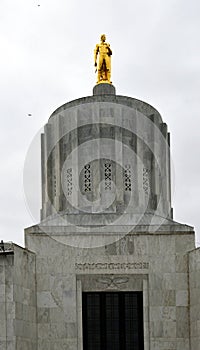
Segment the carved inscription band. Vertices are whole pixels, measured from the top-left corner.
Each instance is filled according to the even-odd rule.
[[[79,270],[83,270],[104,269],[112,270],[115,269],[148,269],[149,267],[149,263],[147,262],[134,262],[132,263],[77,263],[75,264],[75,268]]]

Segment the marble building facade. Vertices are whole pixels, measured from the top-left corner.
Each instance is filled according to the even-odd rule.
[[[0,302],[1,306],[0,321],[0,350],[34,350],[87,350],[84,339],[83,293],[142,293],[142,327],[138,330],[142,337],[137,350],[200,350],[200,249],[195,247],[194,228],[174,221],[171,205],[170,154],[170,135],[158,111],[147,103],[129,97],[116,95],[114,86],[107,84],[99,84],[94,87],[93,95],[69,102],[57,109],[50,117],[41,137],[42,171],[42,199],[41,222],[37,225],[25,229],[25,249],[14,244],[4,243],[0,249]]]

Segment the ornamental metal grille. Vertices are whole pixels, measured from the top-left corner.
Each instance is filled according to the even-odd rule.
[[[90,192],[91,190],[91,168],[90,164],[88,164],[84,166],[84,191],[86,192]]]
[[[104,163],[104,168],[105,184],[105,190],[111,190],[112,172],[112,164],[110,163]]]
[[[67,182],[67,196],[68,196],[72,195],[72,168],[68,168],[66,172]]]
[[[56,191],[57,193],[56,188],[57,187],[56,180],[56,175],[53,175],[53,191],[55,197],[56,195]]]
[[[131,180],[131,166],[129,165],[125,165],[124,170],[124,190],[127,191],[131,191],[132,187]]]
[[[150,170],[147,168],[143,168],[143,189],[146,195],[149,195],[150,191]]]
[[[143,307],[142,292],[83,292],[83,350],[144,350],[143,323]]]

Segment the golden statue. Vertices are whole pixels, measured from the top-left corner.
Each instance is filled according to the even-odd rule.
[[[106,43],[106,35],[102,33],[101,38],[101,43],[97,44],[94,51],[94,55],[95,67],[97,67],[95,73],[97,70],[97,84],[102,83],[107,83],[112,84],[111,80],[110,82],[111,76],[111,58],[112,52],[110,48],[110,44]],[[97,57],[98,59],[98,64],[97,61]]]

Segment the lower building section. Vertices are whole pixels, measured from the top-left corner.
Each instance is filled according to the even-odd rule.
[[[29,228],[26,233],[26,250],[13,244],[7,244],[5,250],[0,252],[0,319],[1,332],[0,337],[0,350],[7,350],[108,350],[200,350],[200,283],[200,249],[194,249],[194,235],[192,230],[183,231],[179,225],[179,231],[168,232],[167,227],[162,227],[159,232],[150,233],[142,229],[115,240],[110,244],[92,248],[79,248],[64,244],[54,236],[49,236],[39,231],[37,227]]]

